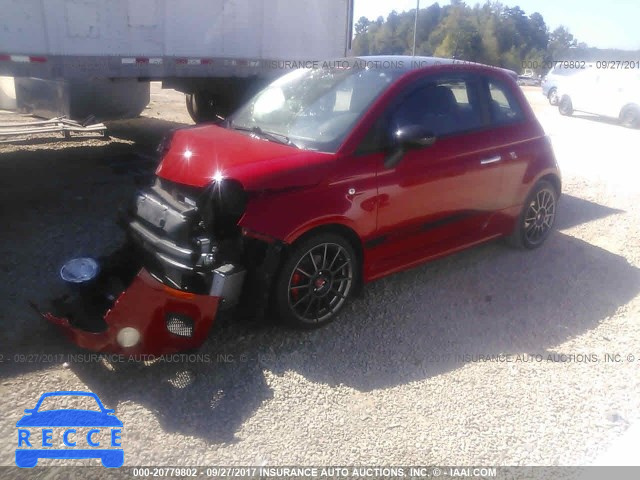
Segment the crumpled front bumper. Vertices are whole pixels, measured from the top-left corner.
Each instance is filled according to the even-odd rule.
[[[80,347],[97,352],[138,355],[163,355],[197,348],[204,343],[214,322],[220,301],[220,297],[194,294],[173,289],[159,282],[143,268],[130,285],[118,298],[104,316],[107,329],[99,332],[91,332],[73,326],[67,318],[59,317],[51,313],[42,314],[46,319],[59,327],[70,340]],[[168,330],[167,321],[172,314],[191,320],[193,328],[190,336],[177,335]],[[118,331],[130,326],[140,332],[140,339],[136,345],[129,347],[122,347],[117,340]]]

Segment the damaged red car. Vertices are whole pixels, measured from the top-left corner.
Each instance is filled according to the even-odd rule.
[[[506,237],[515,245],[529,249],[541,246],[553,228],[562,181],[550,143],[524,96],[507,71],[493,67],[432,58],[420,58],[419,67],[411,57],[367,57],[329,68],[295,70],[276,80],[223,122],[180,129],[167,136],[158,149],[161,157],[153,185],[137,194],[122,220],[128,240],[115,254],[102,258],[77,258],[65,264],[60,272],[73,291],[44,316],[61,327],[79,346],[101,352],[161,354],[196,348],[206,340],[218,310],[236,305],[258,317],[269,311],[293,327],[315,328],[334,320],[348,300],[367,282],[499,237]]]

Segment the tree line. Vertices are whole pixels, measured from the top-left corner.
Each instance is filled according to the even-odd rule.
[[[498,2],[490,1],[470,7],[460,0],[453,0],[450,5],[441,6],[437,2],[419,11],[414,54],[472,61],[508,68],[520,73],[526,67],[531,68],[538,74],[544,74],[555,61],[576,59],[593,60],[619,51],[590,48],[583,42],[579,42],[564,25],[550,31],[541,14],[536,12],[529,15],[518,6],[510,7]],[[412,55],[414,41],[415,9],[408,12],[399,13],[392,11],[385,20],[381,17],[374,21],[362,16],[356,23],[352,51],[354,55]]]

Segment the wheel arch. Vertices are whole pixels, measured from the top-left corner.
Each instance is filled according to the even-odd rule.
[[[534,184],[534,186],[540,181],[544,180],[549,182],[555,189],[559,198],[562,191],[562,183],[560,178],[558,175],[551,173],[547,173],[539,178]]]

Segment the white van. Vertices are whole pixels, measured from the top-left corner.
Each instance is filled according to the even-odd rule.
[[[574,111],[582,112],[619,119],[622,125],[632,128],[640,128],[640,69],[621,69],[598,68],[596,62],[581,72],[566,79],[558,89],[559,105],[559,112],[563,115],[572,115]]]

